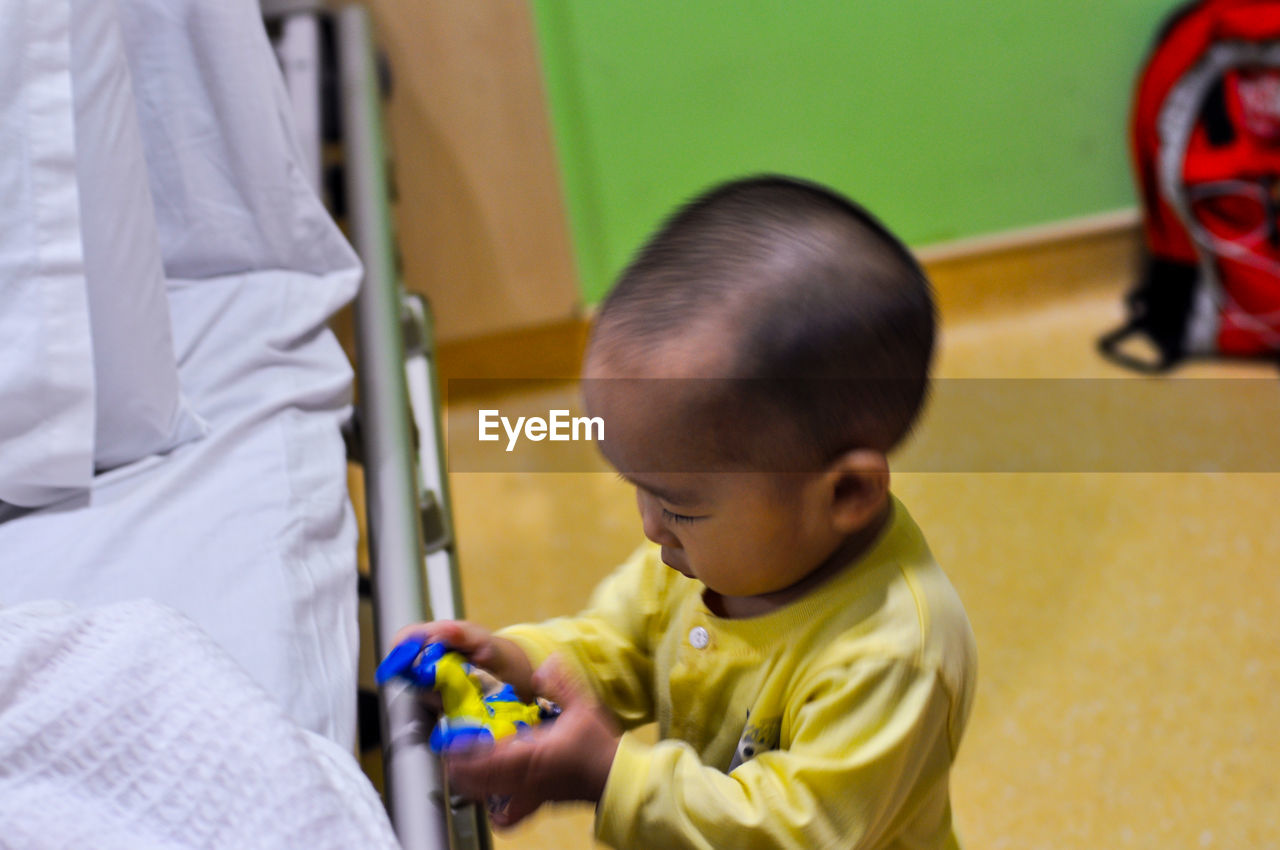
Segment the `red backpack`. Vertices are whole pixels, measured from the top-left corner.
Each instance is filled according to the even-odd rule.
[[[1142,371],[1164,371],[1188,354],[1221,354],[1241,356],[1274,355],[1280,352],[1280,0],[1200,0],[1180,6],[1165,23],[1139,79],[1131,120],[1131,143],[1141,204],[1146,255],[1142,276],[1128,297],[1129,321],[1099,341],[1101,351],[1115,361]],[[1133,334],[1144,334],[1160,352],[1155,359],[1139,357],[1120,344]]]

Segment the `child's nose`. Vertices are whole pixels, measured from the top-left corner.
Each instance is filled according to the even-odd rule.
[[[637,489],[637,504],[641,516],[643,532],[647,539],[660,545],[678,547],[680,543],[662,520],[662,509],[655,498],[641,490]]]

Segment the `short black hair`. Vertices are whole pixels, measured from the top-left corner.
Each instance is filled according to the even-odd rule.
[[[729,374],[709,377],[734,379],[737,401],[732,417],[750,414],[792,427],[787,462],[824,463],[852,448],[893,449],[911,429],[924,403],[936,332],[935,309],[929,280],[907,247],[863,207],[825,186],[792,177],[765,175],[731,181],[712,188],[676,211],[643,246],[600,307],[592,346],[605,339],[644,344],[666,342],[706,319],[723,319],[730,334]]]

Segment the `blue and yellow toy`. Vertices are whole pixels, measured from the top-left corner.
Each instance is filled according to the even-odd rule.
[[[379,685],[397,676],[418,687],[429,688],[439,693],[442,701],[442,713],[429,739],[429,747],[436,753],[465,749],[515,734],[558,715],[560,710],[551,704],[523,703],[510,685],[504,685],[496,692],[486,696],[482,682],[465,658],[442,643],[429,643],[417,638],[411,638],[395,646],[377,668],[376,679]]]

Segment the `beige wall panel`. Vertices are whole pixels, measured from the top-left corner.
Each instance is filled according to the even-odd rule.
[[[372,0],[378,38],[392,65],[395,83],[387,114],[398,190],[397,221],[407,287],[427,294],[434,308],[440,339],[455,340],[562,320],[574,314],[579,301],[564,202],[561,192],[529,6],[514,0]]]

